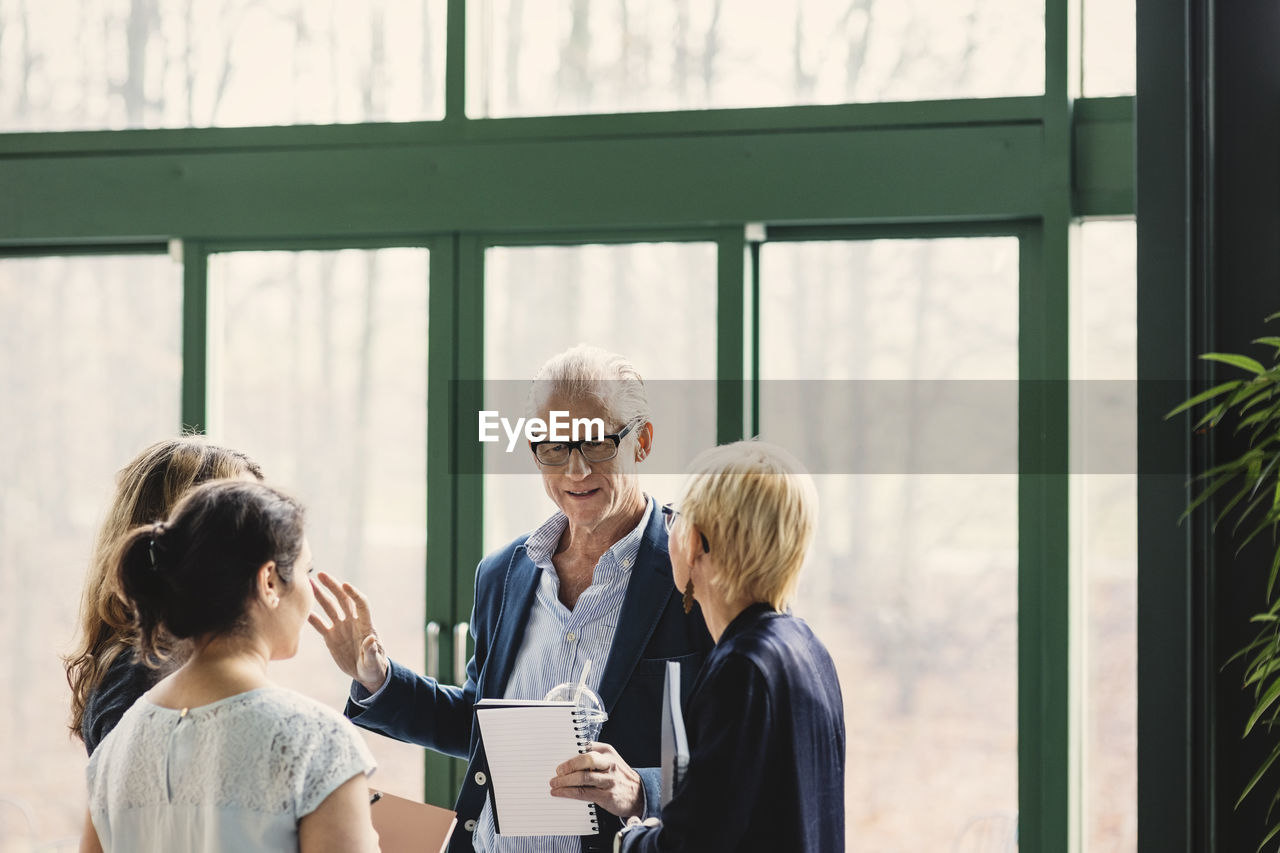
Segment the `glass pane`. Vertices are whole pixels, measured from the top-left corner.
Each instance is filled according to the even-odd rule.
[[[1083,573],[1085,594],[1083,648],[1085,697],[1083,776],[1086,850],[1090,853],[1134,853],[1137,849],[1137,632],[1136,225],[1129,221],[1084,223],[1080,228],[1080,273],[1074,280],[1072,425],[1073,497],[1072,556],[1075,570]]]
[[[1136,0],[1083,0],[1083,95],[1090,97],[1097,97],[1134,94],[1136,90]]]
[[[307,506],[309,539],[317,568],[353,583],[369,597],[382,641],[395,659],[419,673],[424,667],[428,251],[407,248],[366,251],[233,253],[210,257],[211,434],[219,441],[250,453],[262,466],[268,479],[298,495]],[[306,627],[298,656],[273,665],[273,678],[341,710],[351,682],[334,666],[320,637]],[[365,733],[379,765],[378,785],[409,798],[423,796],[423,750]]]
[[[795,607],[832,651],[844,691],[847,734],[847,842],[850,851],[967,850],[978,836],[1012,838],[1017,818],[1017,504],[1018,242],[1013,237],[816,243],[766,243],[761,249],[761,435],[793,449],[815,476],[821,502],[817,535]]]
[[[489,248],[485,260],[485,369],[487,384],[486,408],[515,409],[514,417],[522,416],[525,394],[536,370],[549,357],[579,343],[594,344],[630,357],[646,383],[655,426],[654,450],[641,466],[641,483],[647,493],[669,501],[691,448],[708,447],[715,442],[715,395],[710,380],[715,377],[716,247],[708,242],[551,247]],[[555,511],[525,446],[513,449],[519,459],[510,459],[501,443],[485,445],[486,472],[485,480],[484,541],[487,552],[540,525]]]
[[[79,835],[85,809],[85,747],[68,733],[70,694],[59,656],[71,651],[77,633],[80,595],[95,538],[114,491],[116,472],[148,444],[177,432],[180,421],[182,269],[163,255],[0,260],[0,471],[0,682],[10,686],[0,728],[0,848],[10,841],[26,849]]]
[[[874,4],[866,0],[719,0],[697,4],[682,0],[604,3],[576,0],[554,4],[509,0],[484,0],[468,4],[468,114],[474,117],[742,107],[1040,94],[1044,87],[1044,3],[1019,0],[911,0]]]
[[[335,0],[239,0],[41,0],[37,2],[0,3],[0,131],[309,124],[430,119],[443,116],[445,0],[378,0],[348,4]]]

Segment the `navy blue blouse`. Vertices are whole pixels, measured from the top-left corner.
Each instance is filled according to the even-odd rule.
[[[141,695],[155,685],[164,673],[135,661],[132,649],[122,650],[110,665],[97,688],[90,692],[87,698],[81,724],[81,735],[88,752],[91,756],[100,743]]]
[[[690,751],[687,773],[663,811],[661,827],[635,828],[621,836],[627,853],[746,853],[750,852],[827,853],[845,850],[844,801],[845,739],[842,698],[835,668],[828,652],[803,620],[777,612],[763,603],[748,608],[730,623],[709,656],[688,698],[686,718]]]

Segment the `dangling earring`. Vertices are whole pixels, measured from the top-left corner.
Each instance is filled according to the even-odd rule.
[[[694,595],[694,587],[691,577],[687,583],[683,593],[683,597],[682,601],[684,613],[689,615],[695,602]]]

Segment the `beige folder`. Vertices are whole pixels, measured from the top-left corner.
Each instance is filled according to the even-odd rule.
[[[371,805],[372,823],[379,836],[379,842],[382,853],[443,853],[456,823],[456,815],[454,811],[410,800],[373,789],[370,793],[378,797]]]

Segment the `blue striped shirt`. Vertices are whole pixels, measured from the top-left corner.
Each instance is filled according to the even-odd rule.
[[[594,569],[592,584],[580,595],[572,612],[558,599],[559,581],[552,559],[568,521],[563,513],[558,512],[529,536],[525,546],[528,556],[541,571],[525,632],[503,699],[541,699],[554,687],[565,682],[577,682],[586,659],[593,661],[587,681],[589,687],[597,692],[611,648],[632,569],[655,504],[650,498],[639,524],[601,556]],[[580,836],[508,837],[495,834],[491,802],[487,797],[475,831],[474,848],[481,853],[578,853],[582,847]]]

